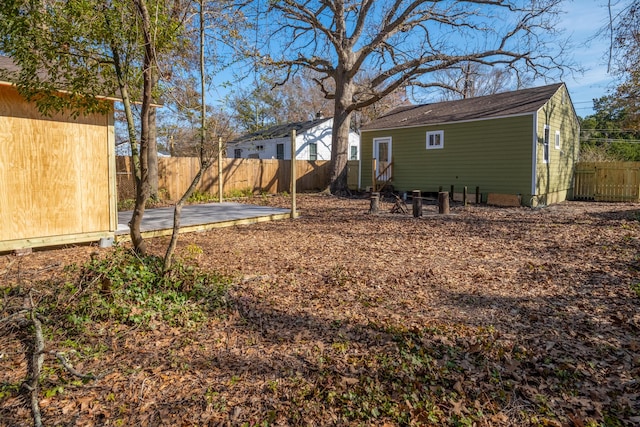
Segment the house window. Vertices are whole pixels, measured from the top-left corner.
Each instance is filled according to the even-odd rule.
[[[264,149],[264,145],[257,145],[256,148],[257,151],[263,151]]]
[[[549,125],[545,125],[544,128],[543,150],[543,163],[548,163],[549,161],[549,147],[550,133],[550,129]]]
[[[277,144],[276,147],[276,159],[281,160],[285,159],[284,158],[284,144]]]
[[[242,149],[234,149],[234,158],[238,159],[241,158],[242,158]]]
[[[561,131],[557,130],[555,132],[555,149],[559,149],[561,148],[560,141],[560,132]]]
[[[313,161],[317,160],[317,143],[309,143],[309,160]]]
[[[426,149],[439,149],[443,148],[444,142],[444,131],[430,131],[432,132],[427,132],[426,137]]]
[[[358,147],[356,146],[351,146],[350,149],[350,160],[357,160],[358,158]]]

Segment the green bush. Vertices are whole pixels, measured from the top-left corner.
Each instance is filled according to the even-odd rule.
[[[107,257],[95,257],[80,268],[78,279],[67,284],[58,295],[57,311],[66,319],[68,326],[81,331],[86,323],[92,321],[113,321],[124,324],[135,325],[147,325],[153,321],[164,321],[177,326],[192,326],[206,319],[207,313],[225,307],[228,280],[214,274],[203,272],[192,266],[177,260],[171,270],[165,273],[162,270],[162,258],[154,256],[140,257],[130,250],[118,246]]]

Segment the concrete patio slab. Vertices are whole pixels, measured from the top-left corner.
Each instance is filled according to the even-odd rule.
[[[292,217],[290,209],[277,208],[228,202],[212,203],[183,206],[181,220],[181,233],[206,230],[208,229],[283,219]],[[168,235],[172,233],[174,208],[170,207],[145,210],[141,227],[142,237],[154,237]],[[118,227],[116,233],[116,240],[121,241],[128,240],[130,231],[128,224],[132,215],[132,211],[118,212]]]

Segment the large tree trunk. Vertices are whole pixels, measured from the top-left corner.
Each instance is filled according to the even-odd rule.
[[[153,80],[153,68],[155,65],[155,51],[152,42],[150,17],[144,0],[137,0],[135,1],[142,23],[142,31],[145,44],[144,47],[143,76],[143,90],[141,110],[140,158],[140,179],[137,180],[135,205],[130,223],[130,234],[133,245],[136,252],[143,255],[146,254],[146,245],[140,231],[141,224],[145,209],[145,205],[150,193],[148,160],[149,156],[148,150],[149,144],[149,119],[152,100]]]
[[[332,133],[332,151],[330,169],[330,192],[336,196],[348,193],[347,178],[347,166],[349,142],[350,124],[352,111],[347,107],[352,103],[353,91],[353,84],[349,82],[343,83],[337,80],[336,85],[337,89],[336,94],[334,115]]]

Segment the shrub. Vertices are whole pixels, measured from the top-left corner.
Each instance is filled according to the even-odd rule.
[[[94,257],[80,268],[78,279],[67,284],[58,295],[56,309],[66,320],[67,326],[81,331],[86,323],[92,321],[113,321],[125,324],[147,325],[152,321],[165,321],[172,325],[181,326],[192,326],[206,319],[206,313],[226,307],[226,295],[229,281],[214,274],[203,272],[192,266],[177,260],[171,270],[165,273],[162,270],[162,258],[155,256],[140,257],[130,250],[118,246],[106,257]]]

